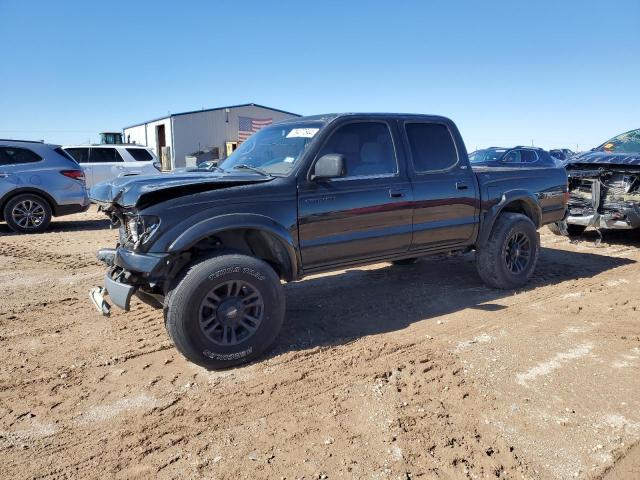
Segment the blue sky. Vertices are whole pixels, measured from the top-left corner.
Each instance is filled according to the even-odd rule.
[[[303,114],[342,111],[396,111],[441,114],[455,119],[470,150],[477,146],[527,144],[589,148],[618,133],[640,126],[640,1],[401,1],[188,1],[54,1],[0,0],[0,137],[38,139],[61,144],[98,141],[97,132],[114,129],[174,112],[240,103],[253,102]]]

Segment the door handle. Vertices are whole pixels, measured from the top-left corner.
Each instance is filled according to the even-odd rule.
[[[392,198],[401,198],[405,196],[405,191],[401,190],[397,190],[391,189],[389,191],[389,197]]]
[[[456,182],[456,189],[459,190],[464,190],[468,189],[468,185],[464,182]]]

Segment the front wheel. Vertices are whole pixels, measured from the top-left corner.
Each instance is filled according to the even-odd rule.
[[[487,244],[476,252],[476,266],[481,279],[489,286],[502,289],[509,289],[521,287],[526,284],[535,270],[540,248],[539,235],[532,221],[524,215],[516,213],[505,212],[499,216],[492,230]]]
[[[177,349],[189,360],[208,369],[224,369],[251,361],[266,351],[272,344],[280,331],[285,311],[285,300],[283,288],[275,271],[264,261],[249,256],[237,254],[228,254],[205,259],[190,266],[177,280],[165,300],[165,320],[167,330]]]

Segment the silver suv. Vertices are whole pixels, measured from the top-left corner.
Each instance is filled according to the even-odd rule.
[[[20,233],[34,233],[44,231],[50,223],[52,216],[59,216],[86,211],[90,204],[87,194],[83,170],[79,166],[61,147],[37,142],[10,140],[0,140],[0,220],[4,220],[11,229]]]

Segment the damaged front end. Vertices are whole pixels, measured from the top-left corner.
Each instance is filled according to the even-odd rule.
[[[169,254],[159,253],[141,253],[130,250],[121,244],[118,244],[117,248],[103,248],[97,251],[97,258],[107,265],[108,269],[105,275],[103,287],[94,287],[90,292],[90,298],[100,313],[107,316],[110,314],[110,305],[105,298],[107,294],[114,304],[127,312],[130,308],[130,300],[134,294],[142,301],[156,308],[162,308],[164,297],[164,282],[168,274],[176,264],[176,259]]]
[[[97,185],[91,191],[90,198],[110,219],[113,227],[119,229],[119,241],[116,248],[102,248],[97,253],[98,259],[105,263],[108,269],[104,279],[104,286],[94,287],[90,293],[90,297],[97,310],[104,315],[109,315],[111,306],[106,299],[125,311],[129,311],[131,298],[134,294],[142,301],[156,308],[162,308],[168,283],[190,259],[190,252],[173,252],[159,253],[151,252],[153,244],[176,219],[162,216],[163,210],[155,207],[160,204],[183,197],[235,187],[271,181],[273,177],[250,173],[230,172],[219,173],[195,171],[180,171],[162,176],[138,176],[129,178],[123,177]],[[221,201],[213,198],[211,202]]]
[[[572,164],[567,167],[570,194],[568,212],[565,222],[569,225],[574,225],[587,228],[591,226],[597,229],[629,229],[640,228],[640,165],[594,164]]]

